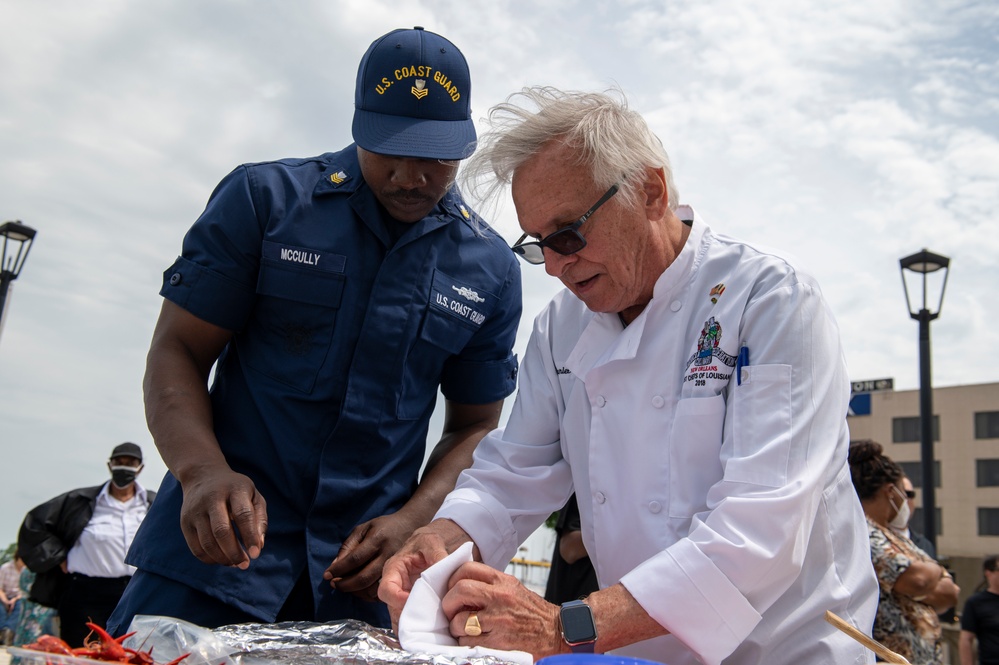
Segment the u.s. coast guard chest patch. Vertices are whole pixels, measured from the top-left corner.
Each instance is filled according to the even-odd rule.
[[[431,306],[473,326],[480,327],[495,304],[495,297],[468,284],[459,281],[437,270],[434,276],[431,297]]]

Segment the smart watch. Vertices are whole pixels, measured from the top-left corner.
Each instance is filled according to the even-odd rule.
[[[562,604],[560,608],[560,617],[562,637],[574,653],[594,653],[594,644],[597,638],[596,628],[591,608],[581,600],[574,600]]]

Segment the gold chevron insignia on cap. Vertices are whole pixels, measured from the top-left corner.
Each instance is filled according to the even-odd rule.
[[[340,184],[344,182],[347,178],[347,174],[342,170],[337,172],[330,175],[329,177],[332,183],[336,184]]]
[[[415,79],[415,85],[411,88],[411,92],[417,99],[421,99],[428,95],[428,91],[425,87],[426,81],[422,79]]]

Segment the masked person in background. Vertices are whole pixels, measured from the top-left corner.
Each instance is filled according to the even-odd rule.
[[[19,531],[18,548],[27,566],[37,575],[30,594],[31,601],[58,609],[61,638],[74,647],[80,647],[90,630],[85,624],[89,621],[103,626],[114,609],[135,569],[124,563],[125,554],[156,493],[145,489],[135,480],[142,469],[142,450],[137,444],[127,442],[114,447],[108,463],[111,479],[103,484],[69,491],[28,511]]]
[[[896,531],[900,535],[909,539],[920,549],[936,560],[936,552],[935,548],[923,534],[913,528],[911,523],[915,507],[915,498],[916,494],[914,486],[911,481],[907,476],[903,476],[901,480],[903,490],[905,494],[908,507],[908,515],[904,525],[898,528],[893,527]]]
[[[946,569],[908,539],[897,532],[908,524],[910,509],[902,482],[904,477],[901,467],[882,452],[882,446],[875,441],[861,440],[852,443],[849,450],[849,462],[853,484],[862,504],[869,528],[871,560],[880,585],[880,597],[872,636],[890,649],[903,656],[914,665],[929,665],[942,662],[942,631],[938,614],[955,606],[960,590]]]

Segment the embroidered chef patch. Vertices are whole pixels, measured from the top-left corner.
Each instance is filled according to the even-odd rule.
[[[346,257],[335,253],[317,249],[312,249],[281,244],[268,241],[263,241],[262,246],[262,257],[269,260],[296,266],[328,272],[343,273],[345,267]]]
[[[705,323],[699,336],[695,353],[689,358],[686,364],[688,368],[683,382],[695,382],[695,386],[705,386],[709,380],[728,381],[731,376],[731,372],[726,370],[735,366],[736,362],[736,357],[725,352],[720,346],[722,338],[722,326],[714,317],[710,317]]]
[[[480,290],[469,284],[462,283],[437,270],[433,279],[433,284],[430,296],[431,306],[478,327],[486,320],[486,314],[493,308],[492,295]]]

